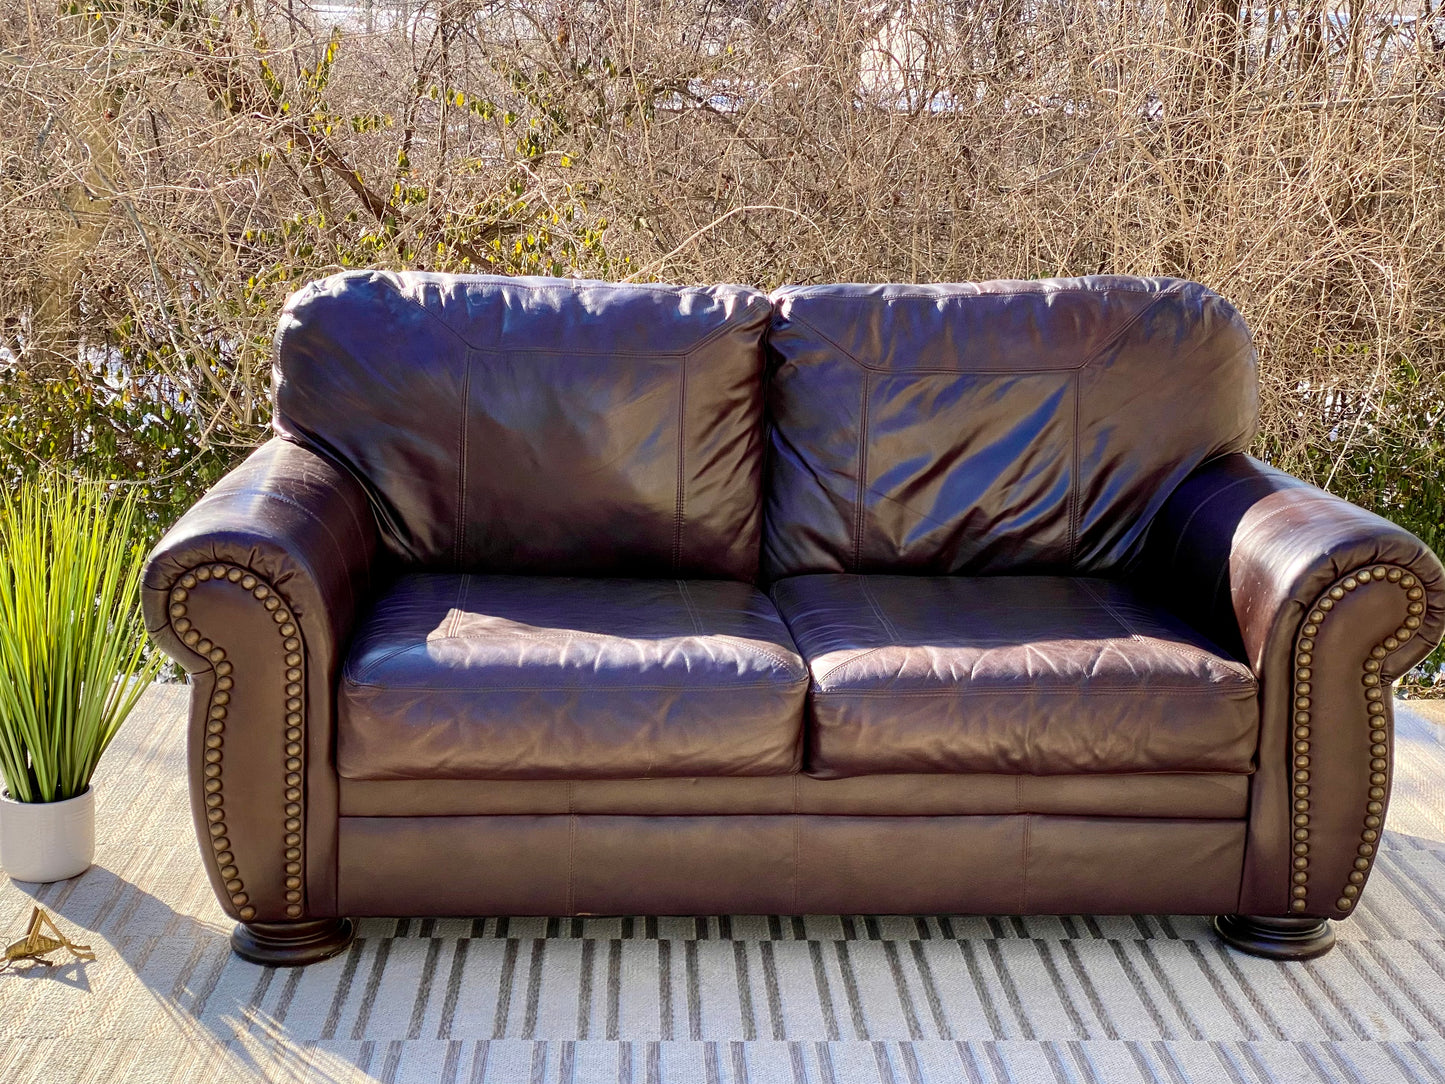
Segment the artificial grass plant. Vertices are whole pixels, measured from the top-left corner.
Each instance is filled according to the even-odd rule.
[[[135,536],[136,510],[134,499],[109,495],[102,485],[50,472],[20,485],[18,494],[6,492],[0,502],[0,774],[11,799],[29,803],[66,800],[86,791],[99,760],[161,663],[160,656],[146,651],[139,592],[145,553]]]

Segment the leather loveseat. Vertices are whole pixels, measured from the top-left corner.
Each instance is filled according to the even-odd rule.
[[[1247,456],[1256,425],[1256,355],[1238,314],[1215,293],[1186,281],[1116,277],[938,286],[704,287],[352,272],[309,285],[289,301],[276,339],[274,437],[184,515],[151,556],[143,590],[151,634],[190,674],[189,772],[202,856],[242,957],[299,964],[339,952],[355,915],[810,913],[1215,913],[1224,938],[1249,951],[1290,958],[1322,953],[1359,902],[1383,827],[1392,760],[1391,681],[1424,656],[1445,628],[1445,587],[1439,562],[1411,533]]]

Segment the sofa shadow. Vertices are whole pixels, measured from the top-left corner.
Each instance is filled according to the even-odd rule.
[[[0,975],[0,982],[13,977],[26,982],[59,982],[97,998],[76,1010],[98,1015],[106,1011],[102,999],[114,996],[118,984],[106,981],[108,966],[119,962],[144,986],[185,1043],[203,1048],[204,1072],[198,1079],[301,1079],[318,1084],[361,1079],[371,1075],[335,1051],[313,1052],[314,1039],[289,1033],[283,1021],[261,1008],[266,996],[289,972],[248,963],[231,953],[229,920],[208,922],[178,911],[134,883],[101,866],[94,866],[78,877],[50,884],[9,881],[12,888],[49,912],[67,937],[96,951],[96,961],[66,960],[51,968],[23,965]],[[256,1056],[263,1050],[268,1056],[264,1062]]]

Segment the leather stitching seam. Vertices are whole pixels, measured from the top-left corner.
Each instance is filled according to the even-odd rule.
[[[457,509],[454,527],[454,559],[460,567],[463,559],[466,524],[465,514],[467,491],[466,484],[470,385],[472,373],[472,356],[469,352],[464,359],[465,368],[463,378],[460,425],[457,491]]]
[[[687,409],[687,355],[683,356],[679,368],[678,413],[676,430],[677,448],[676,483],[672,566],[675,573],[680,567],[681,561],[685,500],[686,413]]]
[[[869,403],[871,387],[871,374],[865,373],[863,382],[859,426],[858,474],[855,496],[853,540],[853,569],[855,573],[861,571],[861,558],[863,526],[865,517],[865,495],[867,491],[867,464],[869,416]]]
[[[1033,815],[1024,815],[1022,847],[1022,866],[1020,914],[1028,914],[1029,872],[1029,868],[1031,857],[1031,831],[1033,820]]]

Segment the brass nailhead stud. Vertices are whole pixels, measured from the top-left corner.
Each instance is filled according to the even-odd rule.
[[[299,905],[291,904],[284,909],[288,917],[294,918],[299,917],[302,913],[302,909]]]
[[[249,921],[255,918],[256,912],[254,908],[248,907],[242,907],[238,913],[240,918],[244,921]]]

